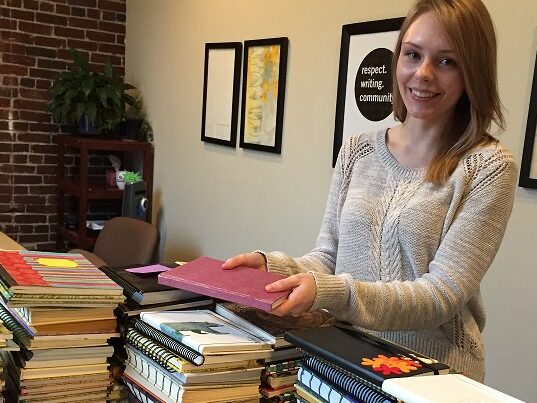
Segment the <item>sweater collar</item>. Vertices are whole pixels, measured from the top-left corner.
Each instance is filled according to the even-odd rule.
[[[378,151],[379,159],[387,169],[393,172],[396,176],[411,179],[422,179],[426,172],[425,168],[417,169],[419,168],[411,168],[401,165],[390,152],[387,146],[387,137],[388,129],[378,131],[375,137],[375,147]]]

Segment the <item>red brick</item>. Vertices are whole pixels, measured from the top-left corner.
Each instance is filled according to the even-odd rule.
[[[36,84],[35,80],[28,78],[22,78],[21,77],[20,82],[21,87],[34,88]]]
[[[29,151],[29,145],[25,144],[13,144],[12,147],[12,152],[17,153],[28,153]]]
[[[84,30],[76,29],[72,28],[60,27],[56,26],[55,28],[54,26],[54,35],[58,37],[73,38],[84,39],[85,35]]]
[[[42,177],[39,175],[13,175],[13,183],[18,184],[40,184],[44,181],[42,181]]]
[[[11,103],[11,99],[9,98],[0,98],[0,108],[9,108]]]
[[[92,52],[92,51],[96,51],[98,45],[94,42],[86,40],[87,41],[73,40],[69,39],[67,42],[68,47],[78,49],[76,50],[83,49]]]
[[[69,15],[70,15],[70,7],[65,5],[60,4],[56,4],[56,13],[60,14]]]
[[[67,65],[68,65],[65,61],[61,61],[48,59],[38,59],[37,62],[37,67],[47,69],[58,70],[62,71],[67,69]]]
[[[10,17],[14,19],[34,22],[35,20],[35,13],[31,11],[27,11],[15,9],[11,9],[10,12]]]
[[[56,132],[58,131],[58,127],[56,124],[48,123],[30,123],[29,126],[29,131],[34,132],[57,133]]]
[[[112,65],[121,65],[122,63],[122,58],[118,56],[114,56],[101,54],[97,53],[92,53],[91,55],[91,59],[90,59],[92,63],[106,64],[109,60]]]
[[[62,39],[54,38],[50,37],[36,36],[34,41],[35,45],[39,46],[50,47],[54,48],[65,47],[66,40]]]
[[[11,40],[6,39],[0,41],[0,52],[4,52],[16,54],[20,54],[25,55],[26,53],[26,46],[22,44],[18,43],[15,43]],[[32,39],[32,44],[33,42],[33,37]]]
[[[1,39],[9,42],[23,44],[28,45],[32,45],[34,42],[34,36],[28,33],[8,31],[0,31]],[[25,49],[21,52],[12,50],[10,53],[20,53],[24,54]]]
[[[26,9],[38,10],[39,8],[39,2],[35,0],[23,0],[23,7]]]
[[[39,80],[36,80],[36,82],[35,87],[39,89],[50,89],[50,88],[52,84],[52,80],[48,80],[43,79]],[[55,76],[54,78],[56,78]]]
[[[40,144],[38,145],[32,145],[31,147],[31,151],[32,153],[43,154],[52,154],[56,155],[57,151],[57,149],[56,145],[50,144],[48,145]]]
[[[30,122],[50,122],[50,116],[48,113],[31,111],[27,111],[21,110],[23,111],[19,111],[19,114],[20,118],[26,120]]]
[[[125,13],[126,11],[126,6],[124,1],[123,1],[98,0],[98,8],[102,10],[107,10],[121,12]]]
[[[27,131],[28,131],[29,125],[29,123],[27,122],[23,122],[17,121],[13,123],[13,129],[18,132]]]
[[[120,34],[125,34],[125,24],[108,22],[104,21],[100,21],[99,24],[99,29],[106,31],[113,32]]]
[[[86,14],[87,18],[90,18],[100,20],[101,18],[101,11],[96,9],[87,9],[87,13]]]
[[[73,16],[86,18],[86,10],[85,8],[77,7],[71,7],[71,15]]]
[[[10,155],[8,154],[0,154],[0,163],[3,164],[10,163],[11,159]]]
[[[41,144],[45,143],[45,144],[49,142],[49,139],[45,137],[42,133],[19,133],[17,136],[17,141],[32,144],[32,151],[35,147],[35,145],[41,143]]]
[[[54,12],[55,7],[54,4],[41,1],[39,5],[39,7],[40,11],[49,12]]]
[[[2,82],[3,85],[7,85],[8,86],[12,85],[15,86],[19,85],[19,80],[17,77],[9,76],[4,76]]]
[[[72,18],[69,18],[68,25],[74,27],[92,29],[96,29],[99,27],[99,23],[97,21],[90,19],[74,17],[70,17]]]
[[[69,0],[69,4],[72,6],[80,6],[85,7],[96,8],[97,6],[97,1],[95,0]]]
[[[20,164],[24,164],[28,163],[29,159],[30,156],[21,154],[14,154],[13,157],[13,162],[16,163]]]
[[[17,22],[16,20],[5,17],[0,17],[0,29],[16,30],[17,28]]]
[[[20,174],[35,174],[36,172],[36,167],[28,165],[19,165],[13,164],[13,172]]]
[[[22,1],[20,0],[7,0],[7,5],[8,7],[19,8],[22,6]]]
[[[6,74],[22,76],[26,76],[28,73],[28,68],[26,67],[21,66],[4,64],[0,64],[0,74]]]
[[[66,26],[68,21],[67,17],[60,16],[52,14],[42,13],[37,12],[35,16],[37,22],[43,23],[46,24],[50,24],[60,26]]]
[[[6,97],[10,98],[17,97],[18,95],[18,89],[13,87],[0,87],[0,97]]]
[[[121,45],[124,46],[125,42],[125,35],[121,35],[120,34],[116,35],[116,43]]]
[[[57,71],[53,71],[45,69],[30,68],[30,75],[35,78],[44,78],[53,80],[56,79],[59,74],[59,72]]]
[[[45,47],[32,46],[28,46],[30,47],[27,47],[27,54],[33,56],[43,57],[53,59],[57,58],[56,57],[56,50]]]
[[[35,99],[44,100],[48,101],[49,99],[49,95],[48,91],[42,90],[37,90],[22,88],[19,89],[19,94],[22,98]]]
[[[19,65],[29,66],[33,67],[36,63],[36,61],[35,57],[19,55],[17,54],[2,53],[2,62],[7,63]]]
[[[51,26],[36,23],[21,21],[19,23],[19,28],[21,31],[36,34],[47,35],[51,35],[53,31],[53,27]]]
[[[87,39],[98,42],[104,42],[115,43],[116,39],[116,35],[115,34],[98,31],[88,30],[86,32]]]
[[[26,110],[42,112],[47,110],[47,103],[42,101],[35,101],[27,99],[15,99],[13,103],[13,107],[16,109],[22,110]]]
[[[54,178],[57,173],[57,169],[55,166],[45,165],[41,165],[36,167],[36,173],[42,175],[54,175]]]
[[[116,54],[124,55],[125,51],[125,47],[122,45],[101,44],[100,44],[99,45],[99,50],[100,52]]]

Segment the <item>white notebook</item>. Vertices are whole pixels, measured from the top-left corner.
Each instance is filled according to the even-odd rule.
[[[508,395],[464,376],[457,374],[449,374],[445,375],[423,376],[412,377],[396,378],[385,380],[382,385],[383,390],[406,403],[454,403],[458,402],[473,403],[523,403],[522,401]]]

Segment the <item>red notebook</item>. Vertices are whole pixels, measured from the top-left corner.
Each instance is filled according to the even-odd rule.
[[[264,286],[286,277],[275,273],[267,272],[243,266],[239,266],[233,269],[225,270],[221,268],[224,261],[206,257],[201,257],[176,268],[171,269],[158,275],[158,282],[165,285],[190,291],[216,298],[261,309],[265,311],[272,311],[285,300],[290,291],[276,292],[267,292]]]

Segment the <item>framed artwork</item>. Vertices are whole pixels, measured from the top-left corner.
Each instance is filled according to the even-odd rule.
[[[241,122],[240,137],[240,148],[251,149],[265,151],[280,154],[281,150],[287,62],[288,46],[288,38],[283,37],[248,41],[244,41],[244,55]]]
[[[532,188],[537,189],[537,144],[536,140],[537,134],[537,54],[536,58],[533,77],[533,82],[531,91],[527,123],[520,171],[519,182],[520,187]]]
[[[232,147],[236,146],[240,85],[240,76],[242,56],[242,42],[227,42],[225,43],[206,43],[205,48],[204,80],[201,134],[201,141]]]
[[[334,167],[340,149],[345,139],[352,135],[377,130],[394,125],[392,101],[392,77],[391,72],[393,51],[404,18],[389,19],[372,21],[343,25],[342,31],[337,96],[334,139],[333,148],[333,165]]]

